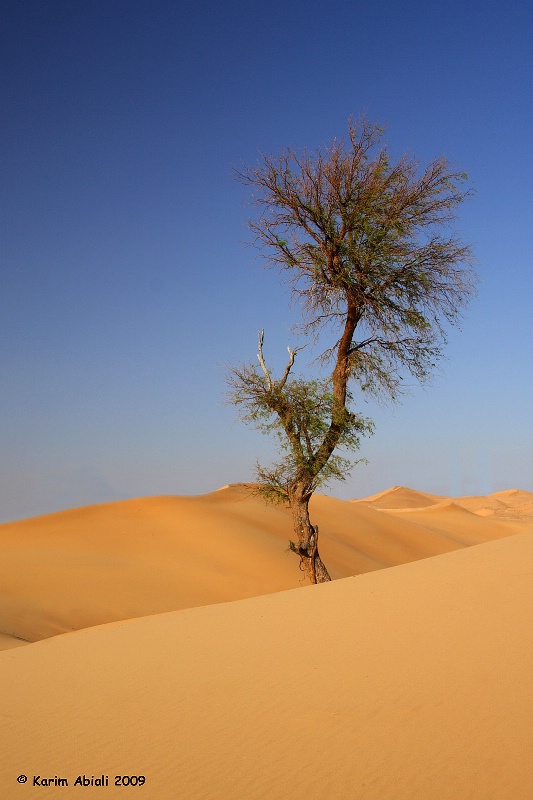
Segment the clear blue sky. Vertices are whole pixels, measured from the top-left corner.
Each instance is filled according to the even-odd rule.
[[[348,483],[331,486],[337,497],[360,497],[398,483],[442,494],[483,493],[516,486],[533,491],[533,273],[532,268],[533,12],[526,2],[384,2],[238,2],[7,0],[1,12],[0,398],[0,521],[15,519],[75,506],[142,495],[203,493],[252,476],[253,462],[273,454],[268,440],[236,421],[234,408],[224,406],[224,363],[255,359],[257,329],[266,328],[265,352],[272,365],[282,365],[293,321],[286,291],[275,272],[264,270],[254,251],[246,247],[247,191],[233,180],[232,167],[255,162],[258,150],[273,154],[288,146],[318,146],[345,132],[347,118],[365,111],[371,120],[386,124],[388,145],[397,156],[408,150],[424,162],[442,154],[469,173],[477,194],[463,206],[457,229],[474,245],[481,280],[478,298],[469,308],[460,332],[452,331],[445,361],[429,386],[416,388],[398,406],[362,406],[376,421],[376,434],[362,445],[370,465],[357,467]]]

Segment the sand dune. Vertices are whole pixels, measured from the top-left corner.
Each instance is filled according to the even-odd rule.
[[[455,503],[484,516],[492,515],[501,520],[530,520],[533,516],[533,493],[515,489],[495,493],[485,496],[468,496],[456,498]]]
[[[395,486],[387,490],[353,502],[369,504],[376,508],[384,509],[391,508],[407,508],[426,507],[447,499],[442,496],[434,495],[417,491],[401,486]]]
[[[531,749],[533,742],[533,574],[533,537],[530,532],[393,568],[318,586],[110,624],[57,637],[0,654],[0,796],[8,798],[94,796],[97,789],[74,786],[76,777],[109,775],[110,786],[101,796],[202,800],[317,800],[328,797],[338,800],[529,800],[533,795]],[[144,775],[145,787],[111,789],[115,775]],[[67,779],[69,784],[56,789],[32,787],[35,776]],[[28,785],[16,783],[20,774],[30,776]]]
[[[239,486],[228,486],[210,494],[194,497],[153,497],[87,507],[17,522],[0,525],[0,586],[0,649],[108,622],[251,597],[301,586],[303,581],[294,555],[286,551],[292,532],[288,511],[267,505]],[[318,495],[312,499],[312,519],[319,525],[321,553],[334,579],[410,562],[533,528],[533,515],[523,512],[511,519],[483,515],[485,498],[477,498],[480,513],[468,510],[474,499],[464,498],[454,501],[396,486],[389,491],[355,503]],[[531,502],[533,494],[514,490],[490,496],[488,502],[501,503],[506,514]]]
[[[101,623],[171,610],[237,599],[298,586],[299,577],[293,561],[284,554],[288,535],[284,534],[286,515],[280,510],[249,501],[244,493],[228,489],[201,497],[155,497],[87,507],[0,526],[0,540],[3,556],[0,568],[0,631],[31,641]]]

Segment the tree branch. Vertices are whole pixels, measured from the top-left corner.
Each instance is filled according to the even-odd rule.
[[[273,386],[269,371],[266,366],[263,355],[264,329],[262,329],[258,334],[258,352],[257,356],[263,371],[266,377],[268,385],[269,390],[272,390]]]
[[[289,354],[289,361],[286,366],[284,373],[281,379],[277,385],[278,390],[279,389],[283,388],[286,382],[289,375],[291,369],[294,363],[296,353],[304,348],[306,345],[298,347],[291,351],[290,346],[287,347]]]

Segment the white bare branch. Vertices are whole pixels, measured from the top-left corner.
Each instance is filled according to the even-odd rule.
[[[291,350],[289,345],[287,348],[289,355],[289,361],[286,366],[283,376],[278,385],[278,388],[283,388],[286,382],[295,359],[296,353],[304,348],[307,345],[304,345]]]
[[[266,366],[263,355],[264,329],[262,329],[258,334],[258,352],[257,356],[260,363],[262,369],[266,377],[269,389],[272,390],[272,382],[269,371]]]

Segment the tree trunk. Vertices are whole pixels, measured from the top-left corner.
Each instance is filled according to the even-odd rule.
[[[330,581],[330,576],[320,557],[318,550],[318,527],[311,524],[308,508],[310,497],[298,488],[290,493],[289,499],[293,520],[294,531],[297,537],[297,543],[290,541],[290,549],[300,557],[300,568],[306,573],[313,584]]]

